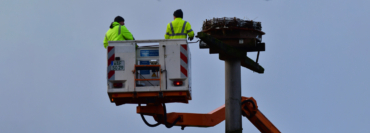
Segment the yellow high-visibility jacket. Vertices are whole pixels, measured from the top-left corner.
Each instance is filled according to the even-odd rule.
[[[194,37],[194,33],[189,22],[182,20],[182,18],[176,18],[174,21],[170,22],[167,26],[166,34],[165,35],[165,39],[186,39],[187,35],[189,35],[189,37]]]
[[[120,25],[118,22],[114,22],[112,23],[113,27],[114,28],[110,28],[106,33],[104,41],[104,47],[107,48],[108,46],[108,41],[112,41],[129,40],[134,40],[133,36],[124,25]]]

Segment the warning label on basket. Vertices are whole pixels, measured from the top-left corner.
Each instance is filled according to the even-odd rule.
[[[140,56],[143,57],[155,56],[159,56],[159,50],[140,50]]]
[[[140,74],[143,75],[150,74],[150,70],[139,70]],[[140,61],[140,63],[139,61],[140,65],[150,65],[150,62],[148,61]]]

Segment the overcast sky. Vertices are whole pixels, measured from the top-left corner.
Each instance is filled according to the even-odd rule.
[[[200,32],[203,20],[215,17],[235,17],[262,22],[262,29],[266,34],[262,38],[266,45],[266,51],[260,54],[259,63],[266,69],[264,74],[255,73],[242,67],[242,96],[253,96],[257,101],[259,108],[280,131],[286,133],[370,132],[370,102],[370,57],[369,33],[370,29],[370,1],[366,0],[313,0],[307,1],[285,0],[233,0],[227,1],[205,0],[139,0],[135,1],[113,0],[81,0],[77,1],[67,0],[52,1],[48,0],[0,0],[0,133],[77,133],[84,132],[99,133],[103,132],[116,133],[139,132],[181,132],[185,133],[225,132],[225,122],[210,128],[187,127],[182,131],[179,126],[168,129],[163,125],[153,128],[147,127],[136,112],[136,105],[117,106],[109,101],[106,90],[106,51],[103,46],[104,36],[115,16],[120,15],[125,18],[126,27],[130,30],[137,40],[144,39],[163,39],[167,24],[173,20],[173,12],[177,9],[182,9],[184,13],[184,20],[188,21],[195,32]],[[198,44],[191,44],[192,64],[193,99],[188,104],[176,103],[167,104],[167,112],[207,113],[224,104],[224,62],[219,60],[217,54],[209,54],[207,49],[199,49]],[[243,132],[254,133],[259,132],[247,119],[243,117]],[[249,58],[256,59],[256,53],[249,53]],[[150,117],[149,122],[154,123]]]

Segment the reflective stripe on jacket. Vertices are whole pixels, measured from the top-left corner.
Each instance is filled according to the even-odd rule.
[[[189,37],[194,37],[194,33],[189,22],[182,20],[182,18],[176,18],[176,19],[167,25],[167,31],[166,29],[165,39],[186,39],[187,35],[189,35]]]
[[[108,41],[112,41],[129,40],[134,40],[133,37],[133,36],[124,25],[120,25],[118,22],[114,22],[112,23],[113,27],[114,28],[110,28],[106,33],[104,41],[104,47],[107,48],[108,46]]]

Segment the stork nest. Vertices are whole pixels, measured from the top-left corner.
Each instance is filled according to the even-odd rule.
[[[212,29],[227,28],[244,28],[256,30],[261,31],[262,28],[261,23],[262,22],[256,22],[252,20],[245,20],[233,17],[234,18],[222,17],[224,18],[219,18],[207,19],[203,22],[202,31],[204,31]]]

